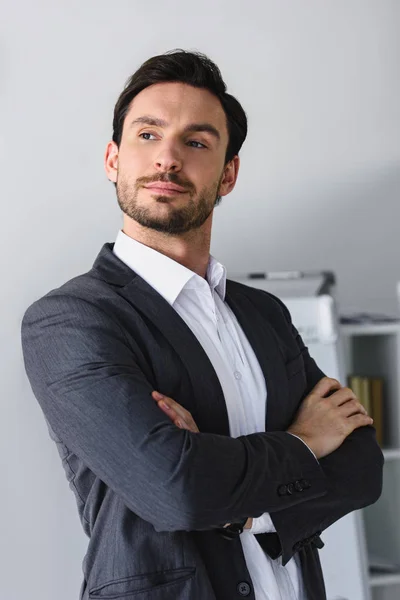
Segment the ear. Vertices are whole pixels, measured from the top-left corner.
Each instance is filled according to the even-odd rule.
[[[119,152],[117,144],[113,141],[110,141],[107,145],[105,153],[104,161],[104,165],[107,176],[110,181],[115,183],[117,181],[118,167],[118,154]]]
[[[238,174],[240,163],[239,155],[235,155],[225,166],[223,175],[222,180],[220,184],[218,195],[220,196],[224,196],[231,192],[235,186]]]

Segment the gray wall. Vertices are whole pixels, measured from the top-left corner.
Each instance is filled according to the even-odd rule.
[[[219,64],[230,91],[240,99],[249,116],[249,134],[241,155],[242,164],[237,187],[216,210],[212,251],[233,274],[253,270],[332,269],[338,274],[340,309],[397,312],[395,285],[400,278],[398,229],[400,177],[400,82],[399,77],[400,3],[396,0],[272,0],[140,1],[68,0],[0,1],[0,82],[1,246],[2,300],[0,458],[3,473],[0,500],[0,597],[9,600],[69,600],[78,596],[81,563],[86,542],[80,529],[73,501],[43,419],[24,376],[19,341],[20,320],[26,307],[36,298],[90,267],[104,241],[113,241],[121,222],[113,187],[107,180],[102,167],[105,145],[110,137],[113,105],[126,79],[147,57],[177,47],[201,49]]]

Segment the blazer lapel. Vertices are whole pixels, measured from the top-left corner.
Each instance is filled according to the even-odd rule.
[[[270,431],[281,430],[286,424],[287,415],[285,408],[285,402],[288,392],[288,388],[284,360],[272,327],[268,324],[267,311],[264,316],[234,281],[227,280],[226,293],[226,300],[236,317],[256,355],[265,378],[267,391],[267,404],[265,430]],[[269,299],[266,298],[266,306]]]

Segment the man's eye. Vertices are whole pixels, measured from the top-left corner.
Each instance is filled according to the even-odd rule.
[[[140,134],[139,133],[139,137],[144,136],[154,136],[154,134],[148,132],[144,132]],[[150,138],[146,137],[144,138],[142,138],[147,140]]]
[[[205,148],[207,147],[203,144],[197,141],[193,140],[192,140],[187,143],[192,144],[198,144],[198,146],[193,146],[196,148],[203,147],[201,148]]]

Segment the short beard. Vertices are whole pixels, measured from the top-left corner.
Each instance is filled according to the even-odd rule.
[[[123,213],[144,227],[163,233],[170,235],[177,235],[186,233],[192,230],[200,228],[205,222],[213,211],[214,207],[220,204],[222,197],[217,194],[221,182],[223,177],[222,173],[218,183],[209,188],[203,188],[197,199],[193,190],[188,192],[189,199],[184,207],[176,209],[171,209],[168,218],[161,218],[153,216],[150,207],[143,206],[139,206],[138,199],[139,190],[141,186],[136,182],[134,190],[132,195],[131,188],[132,186],[124,179],[120,177],[117,179],[116,188],[117,197],[119,206]],[[170,202],[171,198],[168,196],[159,195],[150,202],[165,203]],[[167,180],[176,183],[171,176]]]

